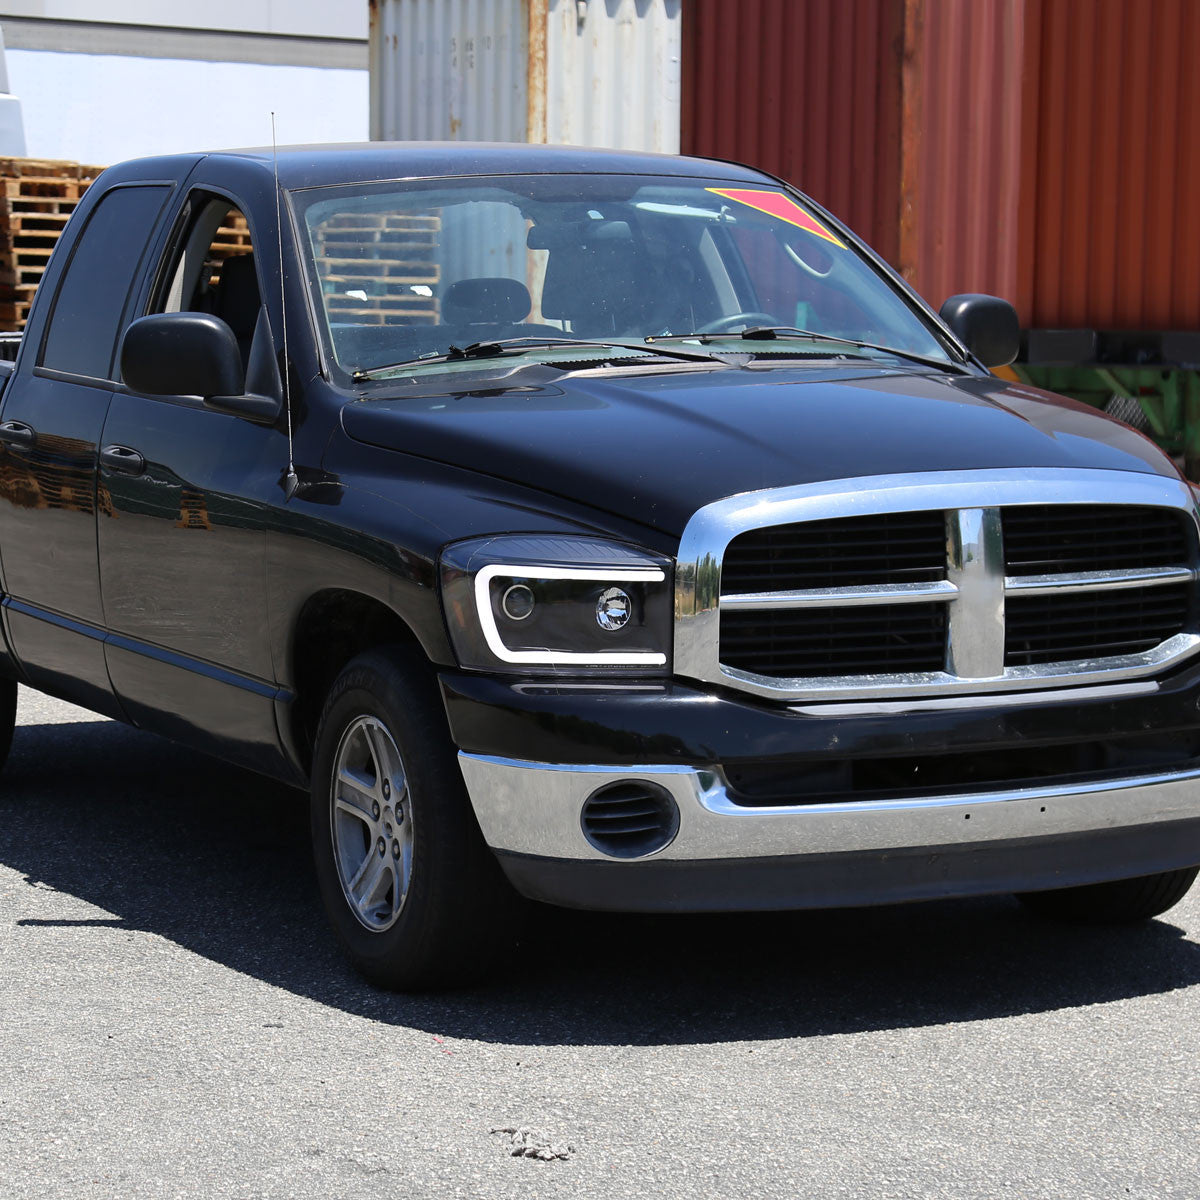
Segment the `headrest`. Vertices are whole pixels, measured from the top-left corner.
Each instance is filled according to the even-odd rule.
[[[261,304],[256,273],[252,253],[228,257],[222,264],[216,290],[216,314],[229,324],[239,338],[248,337],[253,333]]]
[[[441,297],[441,319],[445,324],[506,323],[518,324],[529,314],[532,304],[529,290],[519,281],[504,277],[482,277],[458,280],[449,287]]]

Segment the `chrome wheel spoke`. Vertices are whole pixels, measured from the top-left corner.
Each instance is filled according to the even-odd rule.
[[[365,866],[365,877],[361,881],[357,889],[356,905],[360,912],[369,917],[378,904],[377,897],[381,890],[381,884],[385,883],[389,875],[386,857],[373,852]]]
[[[357,802],[350,802],[341,797],[336,797],[335,804],[337,811],[360,821],[370,829],[373,829],[371,814],[363,809]]]
[[[392,896],[390,908],[390,915],[393,920],[398,913],[405,899],[405,881],[407,877],[407,870],[403,861],[397,862],[393,859],[389,849],[388,860],[389,870],[392,880]]]
[[[408,791],[406,782],[402,779],[393,785],[392,801],[393,809],[400,820],[407,819]]]
[[[392,769],[391,755],[385,740],[386,734],[382,731],[382,727],[376,724],[364,725],[365,738],[374,764],[375,771],[376,789],[381,791],[383,779],[391,777]]]
[[[339,770],[336,797],[336,803],[339,809],[360,818],[369,823],[372,819],[372,805],[376,799],[372,782],[368,779],[348,767],[343,767]]]
[[[346,882],[345,886],[348,892],[353,895],[357,895],[361,883],[372,867],[377,857],[373,843],[371,843],[360,865],[351,879]]]

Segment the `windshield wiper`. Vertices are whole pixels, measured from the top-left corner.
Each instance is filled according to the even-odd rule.
[[[674,342],[690,340],[706,345],[719,340],[774,340],[781,336],[785,338],[801,338],[814,342],[821,342],[880,352],[941,369],[950,368],[961,372],[961,364],[948,360],[939,359],[880,344],[820,333],[795,327],[779,326],[755,326],[736,333],[696,333],[647,338],[647,342]]]
[[[686,361],[691,360],[714,362],[713,355],[707,352],[650,345],[640,341],[625,341],[621,340],[541,337],[519,337],[476,342],[462,348],[452,345],[443,353],[427,355],[367,369],[355,369],[351,377],[356,381],[364,381],[384,372],[410,366],[466,361],[474,359],[482,360],[540,348],[581,347],[630,350],[642,355],[653,355]]]

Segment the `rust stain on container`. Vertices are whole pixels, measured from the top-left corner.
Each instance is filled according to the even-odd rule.
[[[548,0],[524,0],[527,7],[526,18],[528,33],[527,61],[526,120],[526,140],[532,143],[545,143],[547,139],[547,40]]]
[[[971,0],[970,4],[924,0],[919,27],[910,27],[913,84],[919,91],[919,105],[906,115],[905,142],[912,146],[913,167],[906,199],[913,210],[912,231],[902,245],[899,265],[911,282],[936,306],[949,295],[966,291],[986,291],[1017,299],[1016,241],[1019,212],[1020,108],[1012,99],[1020,93],[1023,45],[1023,7],[1008,0]]]

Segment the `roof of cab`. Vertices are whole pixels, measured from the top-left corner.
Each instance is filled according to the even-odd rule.
[[[772,178],[742,165],[681,156],[565,146],[534,145],[517,143],[412,142],[371,142],[278,147],[277,159],[280,184],[287,189],[402,179],[505,174],[573,173],[634,174],[716,178],[759,183]],[[187,158],[195,163],[204,158],[235,162],[243,166],[257,165],[268,171],[275,170],[275,155],[271,147],[219,151],[157,160],[143,159],[136,164],[143,173],[157,162],[176,167]],[[135,163],[121,164],[123,176]]]

